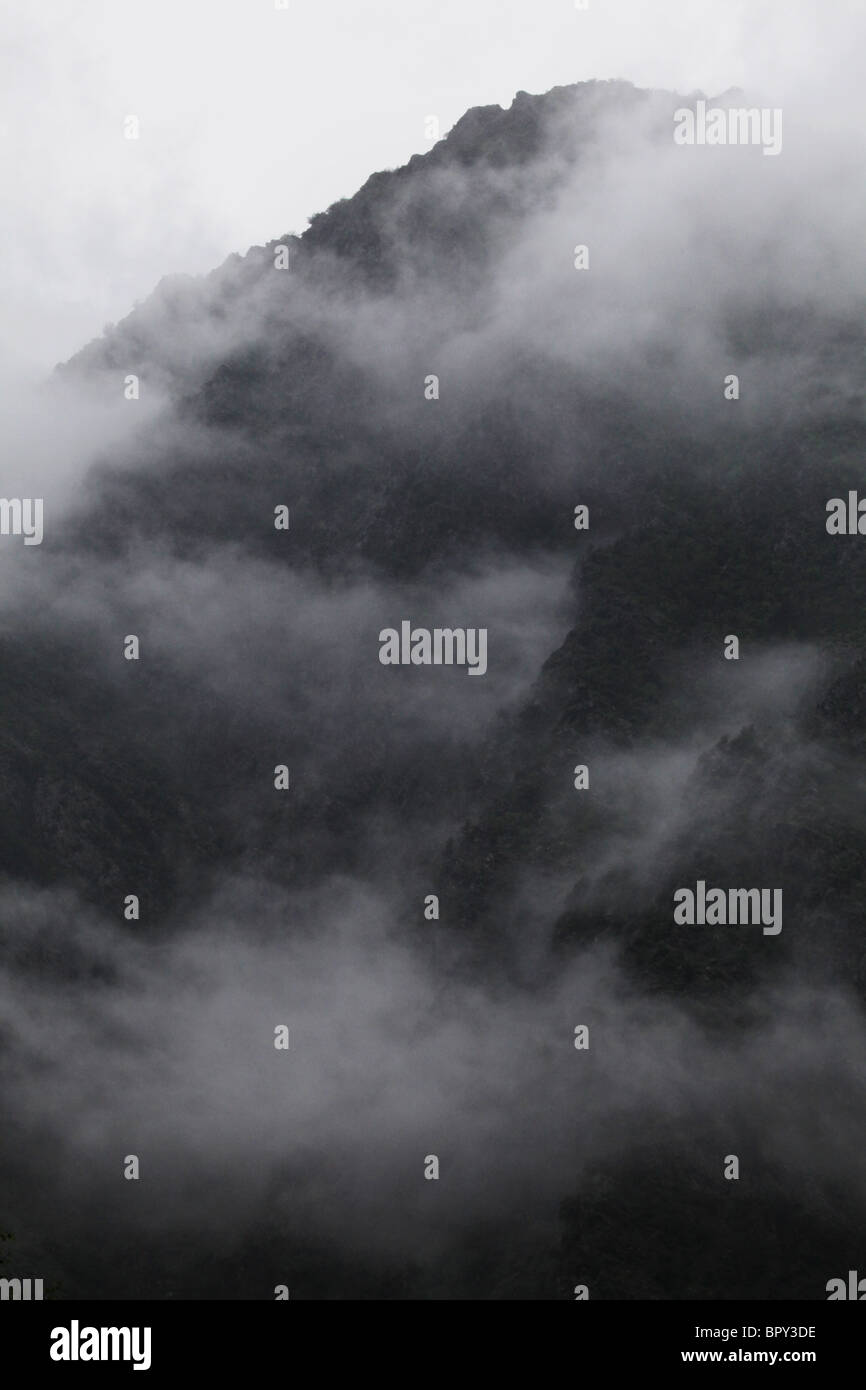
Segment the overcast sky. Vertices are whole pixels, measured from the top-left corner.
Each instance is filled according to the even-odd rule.
[[[443,134],[473,104],[509,104],[517,90],[535,92],[594,77],[623,77],[642,85],[719,93],[732,85],[759,87],[773,103],[831,81],[841,94],[849,54],[853,92],[856,51],[850,26],[863,26],[864,0],[835,0],[831,7],[798,0],[595,0],[584,13],[570,0],[289,0],[286,11],[262,0],[4,0],[0,57],[0,152],[3,188],[0,233],[0,368],[42,371],[121,317],[167,273],[206,271],[235,251],[305,227],[311,214],[354,192],[372,171],[399,165],[426,148],[425,117],[436,114]],[[142,123],[139,141],[124,139],[123,121],[131,113]]]

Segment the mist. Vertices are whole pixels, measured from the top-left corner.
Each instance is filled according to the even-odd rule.
[[[827,535],[825,502],[857,486],[863,442],[863,130],[850,66],[812,65],[807,7],[793,4],[758,27],[747,91],[706,91],[718,104],[783,106],[783,149],[677,147],[673,114],[697,93],[600,75],[468,111],[441,140],[317,213],[314,205],[226,256],[219,245],[250,223],[230,214],[184,257],[177,208],[141,258],[157,287],[140,301],[122,274],[125,311],[97,338],[86,328],[51,374],[34,339],[1,359],[7,495],[45,498],[44,543],[0,537],[0,639],[7,694],[0,777],[0,991],[5,1186],[0,1222],[63,1298],[270,1298],[282,1282],[299,1298],[559,1298],[581,1279],[601,1298],[823,1297],[827,1278],[853,1265],[866,1195],[862,1173],[865,956],[859,934],[866,861],[858,723],[864,689],[858,539]],[[673,891],[697,882],[784,891],[783,931],[674,925]],[[487,631],[488,671],[381,666],[378,633],[402,623]],[[853,53],[863,16],[848,6],[831,21],[833,45]],[[198,161],[186,238],[204,217],[211,155]],[[116,259],[89,271],[78,250],[76,270],[107,299]],[[782,26],[790,40],[777,69],[763,60]],[[154,224],[160,191],[145,180],[141,197]],[[728,1155],[739,1155],[745,1182],[724,1183]],[[139,1182],[123,1179],[129,1154],[140,1159]]]

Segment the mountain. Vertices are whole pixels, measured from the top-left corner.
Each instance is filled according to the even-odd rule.
[[[848,224],[810,196],[816,151],[798,146],[787,166],[755,149],[680,149],[670,137],[675,111],[697,99],[595,81],[468,112],[443,141],[313,218],[307,230],[233,257],[205,278],[169,277],[124,320],[58,370],[45,401],[118,401],[136,377],[122,453],[93,439],[93,464],[76,500],[32,551],[8,551],[16,578],[0,632],[5,698],[0,795],[8,1209],[0,1212],[68,1297],[267,1297],[282,1282],[299,1298],[570,1298],[581,1283],[597,1298],[823,1298],[826,1280],[855,1265],[862,1207],[866,824],[863,803],[863,539],[827,532],[827,502],[858,488],[863,468],[862,285],[849,283]],[[488,671],[381,664],[380,633],[402,624],[487,630]],[[678,924],[674,893],[697,886],[783,891],[782,926]],[[141,1157],[141,1188],[121,1176],[127,1154]],[[273,1046],[278,1025],[291,1027],[286,1056]]]

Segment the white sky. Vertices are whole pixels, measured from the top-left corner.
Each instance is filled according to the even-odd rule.
[[[864,0],[590,0],[588,13],[565,0],[292,0],[283,12],[270,0],[3,0],[0,42],[0,368],[46,369],[125,314],[165,273],[206,271],[235,251],[305,227],[309,215],[350,194],[375,170],[394,167],[430,147],[424,133],[425,116],[437,115],[443,135],[471,105],[509,104],[518,89],[534,92],[594,77],[623,77],[642,85],[719,93],[732,85],[755,86],[775,105],[805,86],[859,93],[854,35],[863,33]],[[133,113],[142,123],[138,142],[123,139],[123,119]]]

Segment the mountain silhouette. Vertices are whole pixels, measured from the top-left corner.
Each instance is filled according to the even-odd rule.
[[[864,443],[862,298],[802,174],[752,149],[678,149],[671,137],[675,110],[696,100],[612,81],[583,83],[468,112],[442,141],[285,235],[200,277],[169,276],[130,315],[59,368],[44,392],[48,410],[73,397],[115,404],[135,378],[123,447],[94,440],[92,468],[37,550],[15,552],[17,587],[0,631],[6,714],[0,741],[5,994],[9,1199],[0,1227],[19,1227],[70,1297],[137,1297],[270,1297],[274,1283],[313,1298],[569,1298],[584,1283],[593,1298],[823,1298],[826,1279],[855,1265],[862,1208],[865,829],[862,784],[866,559],[861,538],[827,533],[827,502],[859,487]],[[402,623],[488,631],[489,672],[381,665],[380,633]],[[673,894],[702,880],[710,887],[783,889],[784,927],[677,925]],[[120,1160],[140,1152],[148,1190],[131,1206]],[[275,1025],[292,1027],[286,1062],[272,1045]],[[439,1182],[423,1179],[426,1154],[441,1159]],[[740,1181],[722,1175],[729,1154],[740,1157]]]

